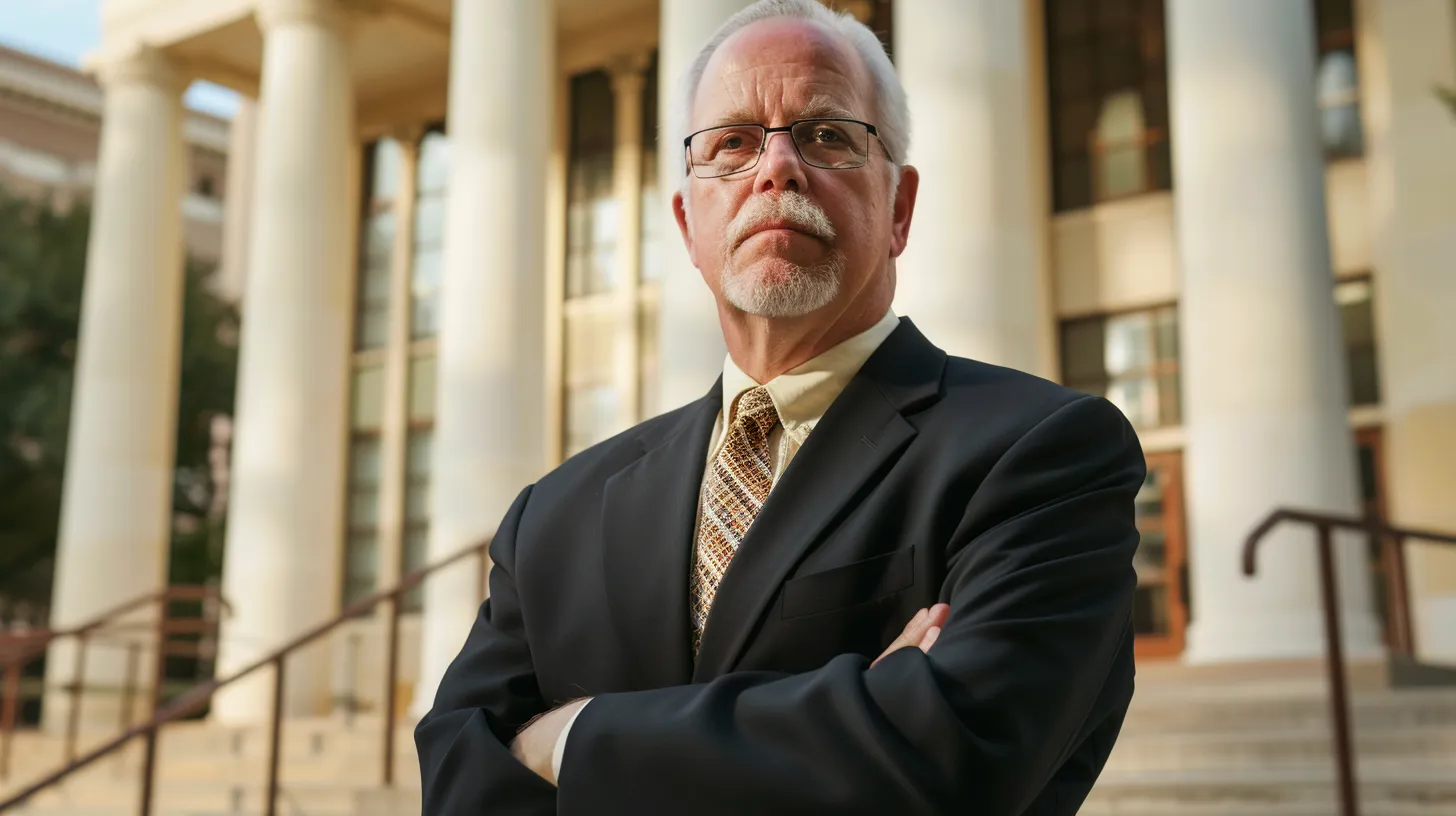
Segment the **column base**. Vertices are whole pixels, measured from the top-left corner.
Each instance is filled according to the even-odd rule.
[[[1304,613],[1285,613],[1276,617],[1231,615],[1226,612],[1213,620],[1197,621],[1188,626],[1184,662],[1193,665],[1247,661],[1322,658],[1327,654],[1323,613],[1315,611]],[[1367,614],[1353,615],[1342,609],[1340,621],[1345,660],[1378,659],[1385,655],[1379,628],[1374,618]]]
[[[309,718],[325,716],[331,712],[328,652],[313,647],[286,659],[285,682],[281,711],[283,718]],[[275,669],[266,667],[216,692],[210,711],[210,719],[219,724],[231,726],[264,725],[269,723],[274,709],[275,685]]]

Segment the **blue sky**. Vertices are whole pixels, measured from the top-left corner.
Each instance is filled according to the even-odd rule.
[[[85,56],[99,47],[101,37],[99,8],[102,0],[0,0],[0,43],[72,66],[78,66]],[[205,83],[194,83],[187,93],[186,102],[191,107],[225,117],[230,117],[236,106],[236,95],[227,89]]]

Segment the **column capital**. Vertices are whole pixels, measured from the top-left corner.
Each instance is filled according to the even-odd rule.
[[[352,11],[360,4],[347,0],[257,0],[256,17],[259,27],[265,32],[280,26],[292,24],[312,24],[341,29],[347,27]]]
[[[87,60],[87,68],[105,89],[130,84],[142,84],[160,87],[180,95],[191,82],[177,62],[160,50],[150,46],[136,45],[127,48],[103,52]]]
[[[645,72],[651,63],[651,54],[645,50],[617,55],[610,59],[605,66],[610,76],[614,92],[620,94],[625,90],[639,91],[645,83]]]
[[[402,152],[418,153],[420,148],[420,142],[428,130],[428,126],[420,122],[412,122],[397,125],[387,131],[384,135],[395,140],[399,145]]]

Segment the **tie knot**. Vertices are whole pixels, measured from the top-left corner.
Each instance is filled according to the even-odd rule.
[[[743,392],[739,398],[735,413],[733,425],[756,427],[760,433],[766,434],[777,423],[779,418],[771,397],[766,388],[759,386]]]

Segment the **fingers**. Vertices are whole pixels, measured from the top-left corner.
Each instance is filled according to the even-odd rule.
[[[929,629],[926,635],[919,644],[919,648],[927,654],[938,638],[942,630],[940,626],[934,626]]]
[[[872,662],[871,668],[887,655],[901,648],[916,646],[927,652],[939,635],[940,630],[948,620],[949,608],[948,604],[938,603],[927,609],[922,608],[906,625],[901,634]]]
[[[871,665],[872,667],[890,653],[898,649],[918,643],[923,638],[928,626],[929,610],[922,608],[906,625],[902,632],[882,653]]]

